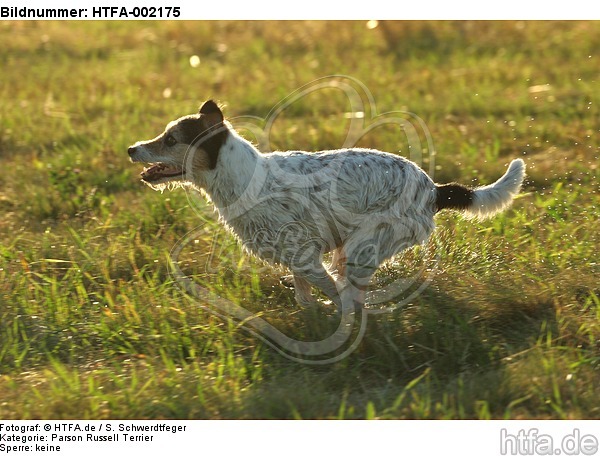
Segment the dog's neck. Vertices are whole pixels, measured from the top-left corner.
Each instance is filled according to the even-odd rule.
[[[260,178],[265,174],[262,154],[248,141],[237,134],[233,129],[229,128],[228,137],[221,147],[217,164],[215,170],[207,173],[201,186],[203,191],[209,198],[223,217],[227,213],[228,220],[241,215],[253,206],[264,184],[264,178]]]

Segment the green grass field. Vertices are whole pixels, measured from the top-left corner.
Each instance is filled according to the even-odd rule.
[[[383,23],[369,29],[364,22],[64,22],[0,22],[0,308],[0,419],[129,418],[306,418],[600,418],[600,267],[599,182],[600,26],[595,22],[437,22]],[[431,284],[405,307],[389,314],[369,317],[367,331],[357,350],[336,363],[316,367],[288,360],[245,330],[241,323],[215,317],[177,287],[170,273],[170,250],[188,232],[204,222],[205,232],[181,261],[199,284],[256,313],[291,336],[304,340],[323,340],[335,325],[335,317],[295,308],[292,292],[278,285],[279,273],[246,256],[217,222],[211,207],[198,198],[192,208],[184,189],[159,194],[139,183],[140,165],[128,162],[127,145],[157,135],[168,121],[194,111],[209,96],[225,103],[225,115],[266,117],[273,106],[304,84],[332,74],[350,75],[371,91],[379,112],[409,111],[424,119],[435,145],[435,181],[479,185],[495,181],[512,158],[523,157],[529,167],[526,185],[513,208],[489,221],[472,223],[451,212],[438,215],[434,246],[440,259]],[[317,150],[342,146],[348,127],[348,102],[337,90],[323,89],[298,100],[275,121],[269,137],[272,148]],[[399,129],[387,125],[361,138],[360,145],[405,154]],[[380,273],[379,281],[421,267],[419,252],[410,251]],[[190,65],[192,55],[200,57],[199,65]]]

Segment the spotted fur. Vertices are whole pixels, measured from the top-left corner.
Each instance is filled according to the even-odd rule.
[[[166,164],[167,168],[153,166],[142,174],[144,180],[154,188],[162,189],[170,183],[189,185],[201,191],[214,206],[222,223],[236,236],[246,251],[272,263],[282,264],[291,270],[298,303],[312,303],[311,286],[318,287],[339,306],[348,298],[358,310],[364,305],[364,291],[376,269],[397,253],[427,240],[434,229],[434,214],[443,209],[459,210],[469,217],[486,218],[506,208],[518,192],[524,177],[524,162],[519,159],[513,161],[505,175],[492,185],[473,189],[457,184],[436,185],[430,177],[414,163],[397,155],[369,149],[353,148],[312,153],[300,151],[276,152],[264,154],[237,133],[223,117],[220,109],[213,101],[204,103],[198,114],[183,117],[169,124],[162,134],[150,141],[139,142],[128,149],[132,161]],[[327,252],[332,252],[333,263],[326,267],[322,260]]]

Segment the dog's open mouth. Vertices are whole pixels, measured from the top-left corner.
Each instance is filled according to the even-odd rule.
[[[185,175],[185,171],[179,167],[162,163],[156,163],[149,167],[144,169],[140,174],[143,181],[150,183],[165,179],[181,178]]]

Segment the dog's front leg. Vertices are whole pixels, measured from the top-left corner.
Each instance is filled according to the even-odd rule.
[[[338,287],[335,280],[329,273],[325,267],[321,266],[309,271],[303,270],[293,271],[294,281],[296,293],[296,300],[301,304],[308,298],[314,302],[311,292],[311,286],[317,287],[339,308],[341,308],[341,301]]]
[[[312,286],[307,280],[302,277],[295,274],[291,276],[286,276],[286,278],[289,278],[293,284],[295,292],[295,299],[298,304],[303,307],[306,307],[314,305],[317,302],[312,293]]]
[[[345,272],[347,259],[342,246],[332,250],[332,256],[331,263],[328,268],[329,272],[333,276],[337,279],[341,279],[345,278],[346,270]]]

